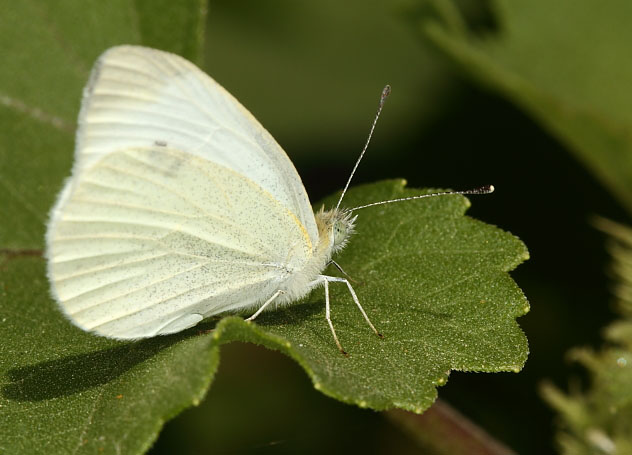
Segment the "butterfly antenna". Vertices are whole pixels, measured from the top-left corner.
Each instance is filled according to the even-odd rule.
[[[365,205],[352,208],[344,210],[347,212],[351,212],[368,207],[386,204],[398,202],[408,201],[425,198],[445,195],[456,194],[466,195],[483,194],[488,194],[494,191],[494,185],[487,185],[477,188],[468,190],[460,191],[450,191],[427,194],[409,197],[393,199],[389,200],[372,203]]]
[[[343,190],[340,198],[336,206],[336,210],[340,207],[341,202],[344,197],[357,168],[365,153],[367,149],[374,131],[377,121],[380,115],[385,102],[391,91],[390,85],[386,85],[382,91],[380,98],[379,106],[371,127],[367,140],[363,149],[353,168],[348,180]]]

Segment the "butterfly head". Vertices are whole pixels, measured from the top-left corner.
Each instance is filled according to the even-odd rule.
[[[332,254],[334,254],[345,247],[349,238],[355,231],[355,223],[357,216],[353,215],[351,212],[339,209],[334,209],[325,211],[323,207],[316,215],[316,219],[321,239],[326,239]]]
[[[333,220],[332,233],[333,231],[333,252],[337,252],[346,246],[349,238],[355,231],[355,222],[358,215],[354,215],[350,212],[337,210],[334,215]]]

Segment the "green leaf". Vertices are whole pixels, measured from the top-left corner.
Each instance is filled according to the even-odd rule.
[[[507,273],[528,257],[523,244],[514,236],[463,215],[470,202],[456,195],[364,209],[359,212],[358,229],[347,249],[335,259],[357,282],[355,289],[368,314],[385,337],[380,340],[365,323],[344,286],[331,286],[332,316],[338,334],[350,357],[339,354],[325,320],[322,289],[314,292],[305,301],[260,316],[254,324],[231,315],[215,323],[211,320],[180,334],[132,343],[118,342],[87,334],[65,320],[49,296],[42,258],[13,256],[5,258],[2,280],[2,307],[0,371],[3,384],[0,395],[0,434],[10,435],[0,442],[0,448],[10,452],[39,453],[50,448],[78,453],[142,453],[155,438],[163,422],[184,408],[200,401],[210,383],[216,368],[219,345],[234,340],[254,342],[287,353],[305,369],[317,389],[340,400],[375,409],[398,407],[420,412],[429,407],[437,396],[436,387],[445,383],[450,370],[475,371],[519,371],[527,358],[527,341],[514,319],[528,311],[527,301]],[[402,180],[371,185],[351,190],[344,201],[348,206],[420,193],[405,189]],[[33,432],[32,422],[38,422],[38,431]]]
[[[632,136],[628,133],[632,128],[632,91],[627,89],[632,75],[632,61],[627,57],[632,36],[628,18],[632,16],[632,3],[627,0],[616,0],[600,3],[598,9],[591,0],[565,0],[552,2],[545,0],[496,0],[491,2],[499,24],[499,33],[495,36],[469,36],[435,21],[429,21],[423,25],[424,32],[447,54],[479,81],[505,95],[530,114],[569,147],[583,163],[589,167],[628,209],[632,211]],[[435,0],[444,9],[451,4],[451,0]]]
[[[3,51],[2,70],[0,74],[0,214],[0,248],[42,248],[47,214],[61,185],[62,177],[68,174],[72,157],[75,125],[82,90],[95,59],[109,46],[126,43],[152,45],[180,54],[195,61],[200,59],[203,27],[205,23],[205,0],[189,0],[178,2],[135,0],[115,0],[106,2],[69,0],[54,2],[16,2],[0,0],[0,47]]]

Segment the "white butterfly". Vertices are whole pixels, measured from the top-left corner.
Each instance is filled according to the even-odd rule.
[[[325,288],[326,318],[338,347],[344,354],[330,318],[328,282],[344,282],[367,322],[377,334],[347,279],[322,274],[335,252],[344,247],[356,221],[350,210],[335,209],[314,214],[298,173],[280,146],[246,109],[216,82],[190,62],[174,54],[137,46],[120,46],[109,49],[97,60],[84,93],[80,114],[73,171],[52,210],[46,237],[49,280],[52,294],[71,321],[85,330],[116,339],[135,339],[179,332],[195,325],[208,316],[238,310],[257,309],[251,320],[272,303],[285,304],[298,300],[320,284]]]

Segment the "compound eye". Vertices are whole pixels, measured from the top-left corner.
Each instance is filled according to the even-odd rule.
[[[334,240],[334,245],[337,245],[344,241],[344,239],[346,235],[346,231],[344,227],[341,223],[338,222],[334,224],[333,231],[334,237],[333,242]]]

